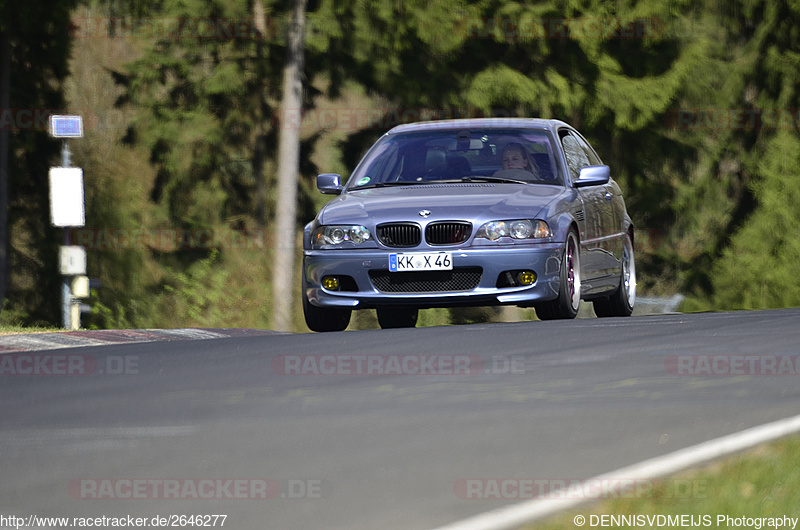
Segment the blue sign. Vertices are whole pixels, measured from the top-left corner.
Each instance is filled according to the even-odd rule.
[[[50,135],[56,138],[79,138],[83,137],[83,125],[81,116],[65,115],[50,115]]]

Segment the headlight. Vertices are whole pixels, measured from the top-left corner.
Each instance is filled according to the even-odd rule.
[[[366,227],[357,225],[330,225],[317,227],[312,234],[312,244],[314,248],[318,248],[328,245],[340,245],[348,243],[358,245],[372,239],[369,231]]]
[[[476,238],[484,238],[494,241],[504,237],[510,237],[514,239],[531,239],[548,238],[552,236],[550,229],[546,222],[541,220],[504,220],[487,222],[480,227],[476,234]]]

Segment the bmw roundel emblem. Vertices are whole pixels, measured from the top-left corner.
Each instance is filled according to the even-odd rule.
[[[420,211],[419,214],[421,217],[426,218],[431,215],[431,211],[426,209]]]

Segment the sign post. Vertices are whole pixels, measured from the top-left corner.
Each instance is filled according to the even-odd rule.
[[[83,288],[84,282],[78,278],[85,278],[86,270],[86,252],[83,247],[70,245],[69,234],[69,227],[81,227],[85,225],[85,217],[83,172],[81,168],[71,167],[71,153],[67,139],[83,137],[83,125],[82,116],[50,115],[50,134],[55,138],[61,138],[63,142],[61,167],[51,167],[49,171],[51,219],[53,226],[64,227],[64,244],[60,249],[60,259],[59,268],[62,275],[62,317],[63,327],[67,329],[80,329],[80,297],[88,295]],[[73,285],[78,287],[78,293],[74,292]]]

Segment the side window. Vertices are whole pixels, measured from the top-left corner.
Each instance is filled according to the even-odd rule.
[[[578,178],[581,168],[592,165],[587,157],[586,152],[575,137],[568,133],[562,135],[561,140],[567,162],[568,167],[573,180]]]
[[[585,139],[577,137],[577,140],[586,155],[590,165],[602,165],[601,161],[594,152],[593,150],[585,140]]]

